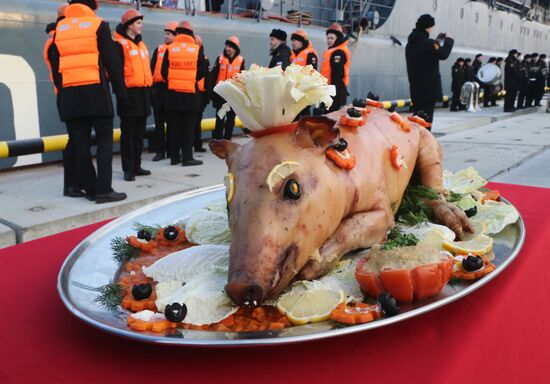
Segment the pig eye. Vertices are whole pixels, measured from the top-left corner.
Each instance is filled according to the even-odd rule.
[[[289,199],[296,200],[300,198],[301,194],[301,187],[299,183],[295,180],[294,179],[291,179],[287,180],[284,186],[284,197]]]
[[[232,200],[234,193],[234,176],[232,173],[228,173],[225,177],[224,179],[224,183],[226,190],[226,197],[228,204]]]

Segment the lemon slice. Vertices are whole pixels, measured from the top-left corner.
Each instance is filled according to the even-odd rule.
[[[447,250],[454,253],[466,254],[470,253],[476,255],[482,255],[492,250],[493,240],[492,238],[484,234],[482,234],[470,240],[454,242],[449,242],[445,241],[442,245]]]
[[[284,161],[274,167],[270,172],[266,180],[268,186],[270,191],[272,192],[274,187],[276,184],[290,175],[296,170],[299,164],[298,162],[290,161]]]
[[[231,202],[232,199],[234,195],[234,176],[232,173],[228,173],[225,177],[224,179],[224,183],[226,190],[226,196],[227,202]]]
[[[333,290],[324,284],[318,282],[315,284],[307,284],[303,283],[295,286],[292,290],[282,295],[277,302],[277,307],[279,311],[285,314],[294,325],[302,325],[308,323],[320,322],[329,319],[332,310],[345,301],[345,294],[343,290]]]
[[[423,244],[431,246],[439,250],[444,250],[443,243],[446,242],[453,242],[446,238],[445,235],[439,230],[434,228],[428,231],[420,242],[420,244]]]

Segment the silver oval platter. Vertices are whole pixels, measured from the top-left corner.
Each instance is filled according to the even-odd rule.
[[[144,342],[185,346],[228,347],[272,345],[307,341],[354,333],[385,326],[428,312],[461,298],[479,288],[494,278],[508,266],[519,253],[525,238],[525,227],[521,216],[516,223],[509,225],[501,232],[493,237],[496,270],[488,275],[474,282],[449,283],[440,294],[433,298],[401,307],[402,311],[399,315],[360,325],[345,326],[329,321],[290,327],[279,331],[245,332],[237,333],[187,330],[178,328],[168,330],[163,333],[139,332],[129,329],[126,322],[128,313],[121,309],[113,312],[102,307],[96,301],[98,293],[95,288],[111,283],[119,272],[119,265],[112,259],[111,240],[117,236],[127,236],[135,232],[133,223],[164,225],[175,222],[210,203],[225,197],[225,190],[223,186],[215,186],[174,196],[138,209],[107,224],[86,238],[73,250],[64,263],[58,277],[58,291],[66,307],[78,318],[99,329],[118,336]],[[360,251],[352,257],[361,256]]]

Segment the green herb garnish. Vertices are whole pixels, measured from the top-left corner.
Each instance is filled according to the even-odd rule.
[[[121,284],[107,284],[96,289],[99,294],[95,301],[105,308],[111,311],[116,311],[121,303],[123,298],[124,288]]]
[[[416,225],[424,222],[433,221],[433,215],[431,210],[424,201],[424,199],[431,200],[439,200],[440,196],[436,191],[429,187],[417,185],[409,185],[405,191],[399,208],[396,215],[397,221],[411,225]]]
[[[139,250],[135,248],[130,245],[125,237],[116,237],[111,240],[111,246],[113,253],[113,258],[120,266],[131,259],[131,258],[139,255]]]
[[[394,248],[408,246],[414,246],[419,243],[419,239],[412,234],[407,234],[403,233],[399,227],[395,226],[395,227],[391,229],[387,237],[387,240],[380,249],[389,250]]]
[[[143,231],[147,232],[151,234],[152,238],[154,238],[158,231],[162,228],[161,225],[150,225],[142,224],[138,222],[134,222],[133,225],[133,229],[139,232],[139,231]]]

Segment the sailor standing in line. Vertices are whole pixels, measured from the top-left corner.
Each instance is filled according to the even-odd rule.
[[[125,103],[117,104],[117,108],[121,123],[121,138],[120,143],[122,166],[125,181],[135,181],[135,176],[151,175],[151,171],[141,168],[141,157],[146,126],[147,118],[151,113],[151,87],[153,83],[148,49],[142,39],[143,21],[143,15],[135,9],[130,9],[121,16],[121,22],[116,28],[114,36],[115,40],[118,44],[120,58],[123,60],[124,76],[128,97]]]
[[[270,55],[272,56],[269,64],[269,68],[273,68],[279,66],[284,70],[290,64],[291,60],[291,52],[290,48],[286,45],[287,33],[280,29],[273,29],[270,34],[270,39],[269,43],[270,47]]]
[[[517,94],[519,89],[521,85],[521,74],[519,66],[519,62],[517,58],[518,52],[515,48],[509,51],[508,56],[505,61],[505,87],[506,93],[504,105],[504,112],[514,112],[515,110],[514,106]]]
[[[311,65],[317,71],[318,59],[318,55],[311,42],[308,37],[307,33],[302,29],[297,29],[291,36],[292,51],[291,56],[291,63],[302,66]],[[311,108],[308,106],[296,116],[296,121],[303,116],[307,116],[311,115]]]
[[[114,113],[108,81],[112,83],[115,94],[121,102],[125,102],[128,97],[124,82],[121,63],[113,42],[108,24],[96,15],[97,4],[96,0],[71,0],[65,12],[66,18],[57,23],[54,40],[48,51],[48,57],[51,64],[55,85],[59,89],[61,118],[66,123],[70,139],[74,143],[77,163],[78,177],[86,194],[86,198],[99,204],[123,200],[128,196],[124,193],[115,192],[112,188],[112,167],[113,121]],[[93,165],[90,151],[92,126],[95,132],[97,144],[97,178]]]
[[[451,85],[452,95],[452,100],[450,110],[452,112],[461,111],[460,104],[460,95],[462,87],[464,83],[464,68],[463,70],[464,63],[464,59],[461,57],[459,57],[454,64],[451,69],[452,73],[452,81]]]
[[[531,54],[525,54],[521,62],[519,67],[520,71],[521,81],[518,98],[517,103],[517,109],[524,109],[526,105],[526,101],[528,92],[528,69],[530,65],[531,61]]]
[[[225,42],[224,51],[216,60],[210,76],[212,80],[212,87],[221,82],[232,78],[235,74],[239,73],[245,69],[245,60],[240,54],[240,42],[237,36],[231,36]],[[213,133],[213,139],[222,139],[231,140],[235,123],[235,112],[230,108],[222,119],[218,114],[225,101],[220,95],[212,91],[212,102],[213,106],[216,110],[216,118],[215,129]]]
[[[210,88],[210,63],[208,58],[205,54],[206,65],[207,69],[206,76],[197,82],[197,85],[201,100],[201,104],[202,108],[197,119],[195,127],[194,138],[194,151],[196,152],[203,153],[207,150],[202,146],[202,124],[203,114],[209,102],[209,92],[206,91]],[[203,48],[202,38],[197,34],[194,35],[196,44],[200,47]]]
[[[155,123],[155,128],[151,144],[152,148],[156,154],[152,160],[154,162],[162,160],[166,157],[166,153],[168,145],[166,132],[166,115],[164,111],[164,103],[167,89],[166,83],[161,73],[161,69],[164,55],[168,45],[172,43],[175,37],[176,33],[177,22],[173,21],[165,25],[164,34],[164,44],[159,45],[153,52],[151,62],[151,70],[153,74],[152,101],[153,111]]]
[[[537,64],[539,55],[536,52],[531,55],[531,62],[527,68],[527,77],[528,75],[527,84],[527,90],[526,107],[529,108],[534,106],[536,97],[537,79],[539,76],[538,72],[540,68]]]
[[[545,91],[545,87],[548,75],[548,68],[546,64],[546,54],[541,54],[536,64],[538,68],[535,85],[535,106],[541,106],[541,101],[544,95]]]
[[[347,87],[349,83],[349,77],[351,61],[351,54],[348,47],[348,41],[343,32],[342,26],[337,23],[333,23],[328,28],[326,32],[327,50],[323,53],[321,61],[320,73],[327,79],[329,84],[334,85],[336,89],[336,93],[333,99],[333,103],[328,112],[338,110],[347,103],[347,98],[348,94]]]
[[[484,92],[483,101],[483,107],[486,108],[490,107],[491,105],[490,103],[492,98],[495,87],[493,84],[483,84],[482,87]],[[488,60],[487,64],[495,64],[496,62],[496,57],[492,57]]]
[[[499,82],[496,87],[497,87],[497,91],[492,93],[491,98],[491,107],[493,107],[498,106],[497,101],[499,94],[503,89],[502,82],[502,76],[501,74],[499,81]],[[502,57],[498,57],[495,62],[495,65],[497,65],[501,71],[502,74],[502,63],[503,59]]]
[[[197,82],[206,76],[207,72],[206,63],[203,48],[198,46],[195,42],[193,28],[190,22],[184,20],[178,24],[174,41],[167,49],[164,56],[161,71],[163,78],[167,81],[168,87],[165,103],[165,109],[167,113],[167,119],[169,136],[169,152],[171,159],[171,165],[176,165],[181,162],[181,166],[192,166],[204,164],[203,162],[193,158],[194,133],[199,115],[202,109],[202,104]]]
[[[64,171],[64,178],[63,195],[69,197],[85,197],[79,185],[78,174],[76,167],[76,154],[74,150],[74,146],[73,141],[69,138],[66,147],[62,153],[62,160]],[[53,84],[53,76],[51,70],[51,65],[48,56],[48,52],[50,47],[53,42],[57,23],[65,18],[64,13],[69,4],[61,4],[57,10],[57,18],[56,22],[48,24],[46,28],[46,32],[49,36],[45,43],[43,51],[44,55],[44,59],[50,74],[50,79]],[[59,114],[61,117],[59,92],[54,82],[54,92],[56,96],[56,105]],[[94,172],[92,168],[90,172]]]

